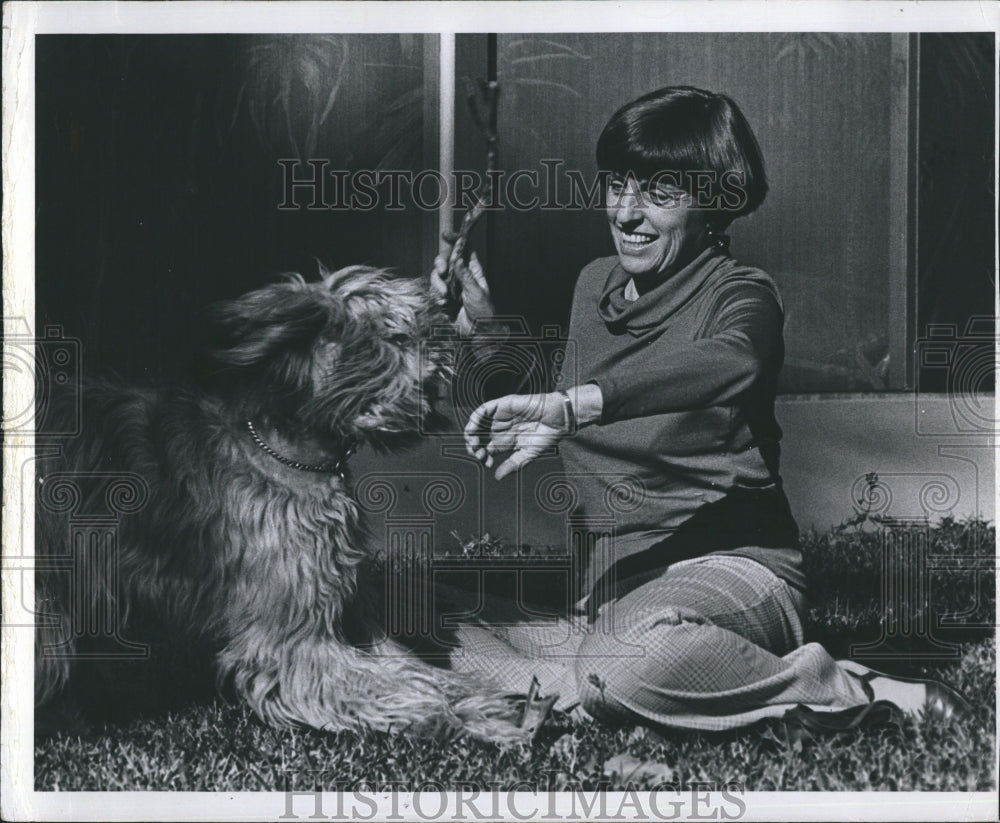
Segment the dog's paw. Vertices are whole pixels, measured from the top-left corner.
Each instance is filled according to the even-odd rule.
[[[518,744],[530,742],[532,733],[521,726],[523,712],[515,701],[500,697],[483,695],[465,697],[454,704],[453,710],[460,723],[460,730],[482,740],[500,744]]]
[[[475,736],[498,744],[529,744],[533,742],[546,723],[559,696],[555,695],[539,696],[540,687],[536,677],[532,679],[527,695],[513,695],[505,697],[479,696],[466,697],[455,705],[455,710],[462,722],[464,729]]]

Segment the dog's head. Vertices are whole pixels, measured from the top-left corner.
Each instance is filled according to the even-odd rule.
[[[293,426],[305,427],[315,435],[389,443],[400,435],[416,431],[420,420],[431,412],[434,400],[446,387],[450,369],[449,346],[434,333],[449,326],[439,298],[432,295],[425,281],[395,277],[383,270],[354,265],[332,273],[321,269],[321,280],[308,283],[298,274],[218,306],[215,316],[224,335],[223,345],[214,353],[254,412]]]

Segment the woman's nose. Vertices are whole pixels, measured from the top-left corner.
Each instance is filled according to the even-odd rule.
[[[617,217],[618,222],[623,223],[628,223],[643,219],[642,218],[639,201],[634,193],[627,192],[622,194],[618,208]]]

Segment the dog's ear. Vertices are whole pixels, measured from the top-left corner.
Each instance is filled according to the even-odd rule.
[[[317,338],[332,321],[335,307],[331,301],[325,299],[322,290],[307,284],[299,274],[287,275],[287,282],[271,285],[215,306],[211,312],[211,318],[218,334],[217,343],[211,352],[215,360],[227,366],[245,367],[272,361],[284,354],[305,353],[311,351]]]

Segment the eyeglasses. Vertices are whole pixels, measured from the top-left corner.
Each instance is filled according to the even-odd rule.
[[[621,205],[621,201],[626,197],[632,197],[638,201],[636,205],[641,206],[648,204],[663,208],[676,207],[682,205],[691,198],[685,190],[663,181],[654,183],[649,180],[641,180],[630,174],[624,176],[615,174],[609,178],[607,187],[609,201],[609,205]],[[617,202],[611,203],[612,197]]]

